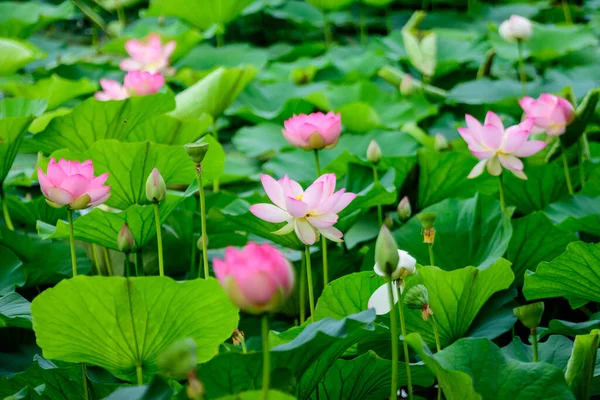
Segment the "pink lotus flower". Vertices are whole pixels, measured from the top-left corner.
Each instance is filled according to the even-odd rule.
[[[290,179],[287,175],[278,181],[267,175],[262,174],[261,179],[264,188],[269,198],[275,205],[269,204],[256,204],[250,207],[250,211],[260,219],[274,223],[288,222],[285,226],[274,233],[280,235],[288,234],[295,230],[298,237],[305,245],[312,245],[318,240],[320,234],[333,241],[342,242],[343,233],[333,226],[338,220],[337,214],[349,205],[356,195],[352,193],[346,193],[344,188],[335,193],[336,179],[335,174],[325,174],[318,178],[305,192],[297,182]]]
[[[505,40],[509,42],[520,41],[526,41],[530,39],[532,35],[533,31],[533,27],[531,21],[524,17],[517,15],[512,15],[509,19],[502,22],[499,27],[499,33],[501,37]]]
[[[566,128],[574,119],[574,109],[572,104],[566,99],[549,94],[543,93],[537,100],[530,97],[525,97],[520,100],[519,103],[524,111],[526,116],[534,121],[534,127],[533,132],[544,132],[550,136],[560,136],[565,132]]]
[[[457,128],[460,134],[467,143],[472,154],[480,160],[467,177],[474,178],[482,174],[486,166],[490,175],[499,176],[502,172],[502,167],[508,169],[516,176],[522,179],[528,179],[523,172],[523,162],[517,157],[528,157],[535,154],[545,147],[546,143],[542,141],[527,141],[533,125],[533,120],[528,119],[517,125],[509,127],[505,130],[502,121],[494,112],[488,112],[483,126],[474,118],[470,114],[465,116],[467,128]]]
[[[341,130],[341,115],[330,112],[326,114],[319,112],[318,113],[295,115],[284,122],[285,129],[281,131],[286,140],[292,145],[307,150],[317,150],[325,148],[329,149],[334,147],[337,143]]]
[[[118,82],[113,80],[104,79],[100,79],[100,84],[103,90],[99,92],[95,93],[95,98],[101,101],[118,100],[122,100],[126,99],[130,97],[130,93],[128,89],[123,86]]]
[[[110,186],[103,186],[108,177],[108,172],[95,178],[92,161],[88,160],[81,163],[77,161],[67,161],[61,158],[58,163],[52,158],[49,163],[46,175],[42,170],[38,168],[38,178],[40,186],[48,204],[54,207],[59,208],[66,205],[72,209],[79,210],[99,205],[106,201],[109,197]]]
[[[294,270],[289,261],[275,248],[268,244],[258,245],[250,242],[241,251],[231,247],[226,248],[224,261],[217,258],[213,260],[213,268],[215,275],[230,298],[241,310],[256,314],[277,310],[291,294],[294,286]]]
[[[153,73],[138,71],[130,71],[124,78],[124,85],[121,85],[118,81],[102,79],[99,81],[104,91],[95,93],[96,99],[103,101],[128,99],[131,96],[143,96],[153,94],[159,91],[165,83],[164,77],[158,73]]]
[[[129,40],[125,43],[125,48],[131,58],[127,58],[120,63],[120,68],[125,71],[147,71],[152,73],[159,72],[163,74],[171,74],[169,66],[169,59],[175,49],[176,45],[176,41],[170,41],[163,46],[160,38],[157,34],[152,33],[143,41],[133,39]]]

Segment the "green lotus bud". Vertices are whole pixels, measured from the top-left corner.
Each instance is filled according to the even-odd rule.
[[[450,147],[448,141],[445,136],[440,133],[435,134],[434,147],[437,151],[442,151],[446,150]]]
[[[133,235],[127,223],[124,223],[121,229],[118,234],[117,239],[117,244],[120,251],[126,253],[130,253],[135,243]]]
[[[405,74],[402,78],[399,88],[400,91],[403,96],[407,97],[413,94],[415,90],[415,86],[414,79],[409,74]]]
[[[428,291],[426,287],[422,284],[418,284],[410,289],[405,295],[404,298],[405,305],[410,309],[422,309],[424,306],[429,304]]]
[[[523,325],[530,329],[534,329],[538,327],[541,321],[542,316],[544,311],[544,302],[537,302],[530,304],[514,308],[513,311],[515,315],[520,321]]]
[[[166,196],[166,185],[164,180],[159,171],[155,167],[147,178],[146,185],[146,196],[149,201],[154,202],[159,202],[163,200]]]
[[[375,249],[375,260],[381,270],[386,276],[391,277],[399,264],[400,258],[395,240],[387,226],[383,225],[377,238]]]
[[[177,341],[172,344],[157,358],[156,363],[161,371],[161,373],[167,377],[178,380],[184,378],[192,371],[194,371],[198,363],[196,353],[196,344],[193,338],[186,338]]]
[[[201,164],[205,157],[205,156],[209,149],[209,143],[193,143],[191,144],[186,144],[184,147],[186,152],[193,162],[197,164]]]
[[[381,159],[382,155],[381,149],[377,142],[374,140],[372,140],[369,145],[367,151],[367,160],[371,163],[375,165],[379,163]]]
[[[433,228],[437,216],[437,212],[426,212],[428,213],[423,213],[417,214],[417,216],[422,225],[423,229],[427,230]]]
[[[406,220],[411,217],[412,211],[410,203],[410,202],[407,196],[404,196],[399,203],[397,208],[397,212],[398,216],[402,221]]]
[[[383,223],[390,229],[392,229],[394,222],[393,218],[391,214],[388,214],[384,219]]]

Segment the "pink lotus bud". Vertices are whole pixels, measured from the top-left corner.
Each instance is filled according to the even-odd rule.
[[[448,141],[445,136],[440,133],[435,134],[434,147],[437,151],[442,151],[447,150],[450,146],[449,142]]]
[[[374,140],[372,140],[369,145],[367,151],[367,160],[373,164],[378,164],[381,159],[382,155],[381,149],[377,142]]]
[[[293,268],[289,261],[275,248],[268,244],[259,245],[251,242],[240,251],[230,246],[226,250],[224,260],[214,258],[213,267],[216,277],[234,304],[244,311],[255,314],[276,311],[292,293],[295,281]]]
[[[151,172],[147,179],[146,184],[146,196],[149,202],[159,202],[163,200],[166,196],[166,185],[164,180],[158,169],[154,168]]]
[[[117,81],[104,79],[100,79],[100,84],[103,90],[94,94],[95,98],[101,101],[118,100],[122,100],[126,99],[130,97],[130,92],[123,86]]]
[[[411,205],[409,200],[407,196],[404,196],[399,203],[397,208],[397,212],[399,217],[402,221],[406,220],[411,217],[412,212]]]
[[[126,253],[130,253],[134,245],[134,238],[130,228],[127,223],[124,223],[121,229],[118,234],[117,241],[117,245],[120,251]]]
[[[165,82],[164,77],[159,73],[155,73],[136,71],[131,71],[124,77],[124,86],[132,95],[143,96],[156,93],[161,89]]]
[[[527,118],[532,119],[534,124],[532,132],[544,132],[550,136],[560,136],[565,132],[566,128],[574,119],[574,109],[572,104],[566,99],[549,94],[543,93],[537,100],[530,97],[524,97],[519,102]]]
[[[170,41],[163,46],[160,38],[156,33],[152,33],[143,41],[133,39],[129,40],[125,43],[125,49],[131,58],[123,60],[120,64],[120,68],[125,71],[147,71],[152,73],[159,72],[163,74],[170,74],[169,59],[175,49],[176,45],[176,41]]]
[[[532,34],[533,29],[532,24],[530,20],[524,17],[516,15],[512,15],[509,19],[502,22],[499,28],[499,33],[501,37],[505,40],[509,42],[520,41],[524,41],[529,40]]]
[[[415,86],[414,79],[411,75],[407,74],[406,73],[403,77],[399,87],[400,91],[403,96],[407,97],[413,94],[415,90]]]
[[[82,163],[75,161],[67,161],[61,158],[57,163],[53,157],[48,164],[47,175],[38,167],[38,178],[41,190],[45,197],[48,204],[54,207],[59,208],[65,205],[72,209],[78,210],[96,206],[106,201],[110,195],[110,186],[103,186],[108,177],[108,172],[95,178],[91,159]]]
[[[307,150],[321,149],[325,148],[329,149],[335,147],[338,141],[341,130],[341,115],[330,112],[326,114],[319,112],[307,115],[303,114],[292,117],[284,122],[285,129],[282,132],[286,140],[292,145]]]

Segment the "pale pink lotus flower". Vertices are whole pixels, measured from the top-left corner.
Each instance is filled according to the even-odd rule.
[[[154,73],[138,71],[131,71],[126,74],[123,86],[118,81],[102,79],[99,81],[104,91],[95,93],[96,99],[103,101],[128,99],[131,96],[143,96],[156,93],[161,89],[165,82],[164,77],[158,73]]]
[[[329,149],[335,147],[338,141],[341,130],[341,114],[335,114],[332,112],[325,114],[318,112],[307,115],[305,114],[295,115],[283,123],[285,128],[282,132],[285,139],[292,145],[307,150],[319,150],[324,148]]]
[[[229,297],[235,305],[244,311],[256,314],[267,312],[276,311],[292,293],[295,279],[292,265],[277,249],[268,244],[257,244],[250,242],[243,249],[239,250],[233,247],[228,247],[225,251],[224,261],[216,257],[213,261],[213,269],[216,277]]]
[[[262,174],[261,180],[267,195],[274,204],[256,204],[251,206],[250,210],[254,215],[263,220],[274,223],[288,222],[285,226],[273,233],[280,235],[290,234],[293,230],[301,241],[307,245],[312,245],[318,240],[320,234],[335,242],[342,242],[343,233],[333,226],[338,220],[338,213],[348,206],[351,201],[357,196],[352,193],[346,193],[345,188],[335,192],[336,180],[335,174],[325,174],[318,178],[305,192],[297,182],[290,179],[287,175],[278,181],[267,175]]]
[[[416,259],[407,252],[402,250],[397,250],[399,258],[398,264],[390,277],[385,273],[377,263],[375,263],[374,268],[375,273],[379,276],[391,278],[394,286],[393,296],[394,304],[398,302],[398,295],[397,290],[398,286],[403,293],[405,285],[404,279],[417,273],[416,264]],[[375,309],[377,315],[384,315],[390,312],[391,308],[389,298],[387,283],[377,288],[368,301],[368,308],[372,308]]]
[[[533,32],[533,28],[532,24],[530,20],[524,17],[517,15],[512,15],[509,19],[502,22],[499,27],[499,33],[502,38],[508,42],[521,41],[528,41],[531,37]]]
[[[66,205],[71,209],[80,210],[99,205],[105,202],[109,197],[110,186],[103,186],[108,177],[108,172],[97,177],[94,177],[94,168],[91,160],[80,162],[60,159],[57,163],[53,157],[49,163],[46,174],[38,167],[38,178],[41,190],[45,197],[48,204],[54,207],[59,208]]]
[[[120,68],[125,71],[147,71],[152,73],[159,72],[166,75],[173,74],[169,67],[170,63],[169,60],[176,47],[176,42],[172,41],[168,42],[163,46],[161,39],[156,33],[152,33],[144,41],[134,39],[128,40],[125,44],[125,49],[131,58],[124,59],[120,64]]]
[[[534,125],[533,132],[544,132],[550,136],[560,136],[565,132],[566,128],[574,119],[574,109],[572,104],[567,100],[563,98],[549,94],[543,93],[537,100],[530,97],[524,97],[518,102],[524,111],[526,117],[534,121]]]
[[[474,178],[482,174],[485,168],[493,176],[501,175],[503,167],[509,170],[516,176],[522,179],[528,179],[523,172],[523,164],[519,157],[529,157],[543,149],[546,145],[544,141],[527,140],[533,126],[533,120],[528,119],[518,124],[505,129],[501,120],[494,112],[487,112],[483,127],[475,118],[468,114],[465,116],[467,128],[457,128],[460,134],[467,143],[471,153],[481,161],[477,163],[468,176],[468,178]]]
[[[100,84],[103,90],[95,93],[95,98],[101,101],[118,100],[123,100],[129,98],[130,94],[129,90],[122,85],[118,82],[113,80],[104,79],[100,79]]]

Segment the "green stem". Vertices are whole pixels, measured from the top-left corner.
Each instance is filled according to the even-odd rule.
[[[391,336],[392,354],[391,387],[390,400],[397,400],[398,383],[397,381],[398,377],[398,362],[399,358],[398,339],[398,332],[397,323],[394,300],[394,292],[393,281],[389,280],[387,284],[388,288],[388,296],[392,312],[389,313],[390,320]]]
[[[224,45],[224,33],[220,32],[217,32],[216,35],[216,40],[217,48],[222,48]]]
[[[534,362],[538,362],[538,346],[537,333],[536,328],[532,328],[531,331],[532,342],[533,352],[533,360]]]
[[[143,385],[143,369],[142,365],[136,365],[137,383],[139,386]]]
[[[124,273],[127,278],[131,277],[130,276],[130,270],[129,266],[128,253],[124,253],[125,256],[124,261]]]
[[[430,263],[431,266],[435,266],[434,258],[433,247],[433,243],[429,243],[428,246],[429,253]]]
[[[142,250],[140,249],[137,253],[136,251],[135,259],[136,275],[137,277],[141,277],[145,275],[144,269],[143,258]]]
[[[561,145],[563,165],[568,191],[570,195],[574,195],[574,193],[570,175],[568,161],[565,148],[561,141]]]
[[[160,277],[164,276],[164,264],[163,255],[162,238],[161,225],[159,207],[159,203],[155,201],[154,206],[155,216],[157,236],[158,248],[159,273]]]
[[[88,385],[87,378],[86,367],[85,363],[82,363],[82,374],[83,388],[84,396],[85,400],[89,400]]]
[[[562,6],[565,19],[566,23],[570,25],[572,24],[572,20],[569,3],[568,0],[562,0]]]
[[[441,351],[441,347],[438,329],[437,328],[437,323],[434,316],[432,315],[431,314],[431,318],[436,344],[437,353]],[[436,399],[441,400],[441,385],[438,379],[438,386],[437,391],[438,395]]]
[[[405,324],[403,295],[400,283],[397,288],[398,292],[398,306],[400,318],[400,322],[404,354],[407,375],[408,397],[409,400],[413,399],[412,381],[410,369],[410,361],[408,349],[408,345],[405,339],[407,334]]]
[[[324,38],[325,48],[328,49],[331,45],[333,40],[330,28],[328,17],[326,12],[324,12],[323,15],[323,28]]]
[[[581,187],[584,188],[586,183],[585,168],[584,162],[588,157],[588,151],[589,146],[587,140],[587,136],[585,133],[578,139],[579,159],[580,179],[581,183]]]
[[[313,150],[313,151],[315,163],[316,168],[317,178],[320,177],[321,173],[321,168],[320,163],[318,150],[317,149]]]
[[[379,204],[377,207],[378,224],[379,228],[381,228],[383,224],[383,217],[382,206]],[[373,175],[375,185],[379,184],[378,171],[376,165],[372,165]]]
[[[99,276],[103,275],[102,274],[100,267],[100,262],[97,249],[97,245],[96,244],[92,244],[91,247],[93,263],[95,265],[97,274]]]
[[[498,176],[499,182],[499,197],[501,208],[501,210],[504,214],[505,210],[505,201],[503,184],[502,177],[501,175]]]
[[[197,165],[196,171],[199,188],[201,223],[202,251],[203,252],[202,257],[204,276],[205,279],[208,279],[209,275],[208,255],[207,250],[207,246],[208,240],[206,226],[206,208],[204,187],[202,181],[202,170],[200,165]]]
[[[300,314],[299,318],[301,326],[305,321],[306,309],[305,311],[306,303],[307,292],[306,277],[307,276],[306,269],[306,254],[303,250],[301,258],[301,270],[299,284],[299,310]]]
[[[243,354],[246,354],[247,352],[247,348],[245,342],[245,340],[243,336],[241,336],[240,339],[240,343],[242,348]]]
[[[322,246],[323,268],[323,283],[325,287],[328,283],[328,261],[327,244],[327,240],[323,235],[321,238]],[[317,179],[321,174],[321,169],[318,150],[315,149],[313,153],[314,155],[315,164],[317,175]]]
[[[309,246],[305,246],[307,279],[308,285],[309,303],[311,315],[311,322],[315,323],[315,307],[314,296],[312,276],[312,272],[310,254]]]
[[[216,141],[219,142],[219,135],[217,127],[217,122],[215,117],[215,120],[212,125],[212,134]],[[220,190],[220,181],[218,178],[213,180],[213,192],[217,194]]]
[[[108,275],[111,276],[113,276],[112,262],[111,261],[109,251],[106,247],[102,247],[103,252],[106,266]]]
[[[116,2],[115,4],[117,12],[118,20],[121,27],[125,27],[126,25],[126,16],[122,6],[120,3],[121,2]]]
[[[9,230],[14,231],[14,227],[11,220],[5,195],[0,183],[0,201],[2,202],[2,206],[4,218],[6,225]]]
[[[68,218],[70,237],[70,248],[71,252],[72,270],[73,277],[77,276],[77,268],[76,257],[75,246],[74,231],[73,224],[72,211],[73,210],[68,207],[67,208]]]
[[[522,87],[522,91],[524,97],[527,93],[526,84],[527,77],[526,75],[524,62],[522,54],[522,41],[518,39],[517,43],[518,53],[518,58],[520,75],[520,79]]]
[[[270,380],[270,356],[268,336],[269,334],[269,329],[268,314],[265,313],[262,317],[262,340],[263,362],[263,378],[262,382],[263,396],[263,400],[267,400],[268,396]]]
[[[390,12],[391,7],[386,7],[385,15],[386,25],[386,29],[388,34],[390,34],[392,32],[393,28],[392,24],[391,11]]]
[[[362,45],[366,45],[368,41],[367,30],[368,30],[366,22],[365,6],[363,4],[359,4],[360,10],[359,22],[360,28],[360,41]]]
[[[195,269],[196,261],[196,256],[198,248],[197,247],[197,240],[195,240],[195,235],[192,235],[192,249],[191,253],[190,270],[190,276],[191,280],[196,274]]]

